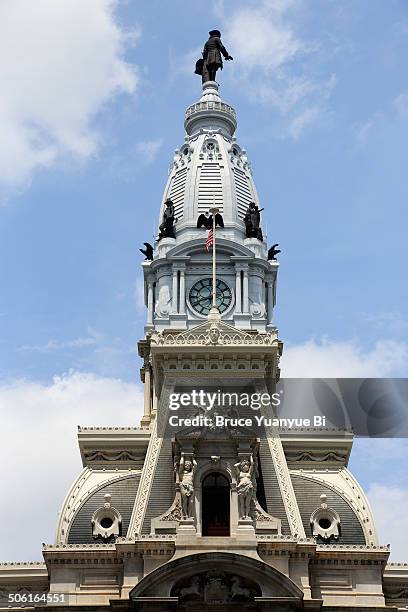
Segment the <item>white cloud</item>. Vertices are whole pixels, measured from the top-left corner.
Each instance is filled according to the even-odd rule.
[[[162,139],[155,139],[157,140],[142,141],[136,144],[136,148],[137,152],[142,156],[147,163],[151,163],[156,157],[162,145]]]
[[[94,337],[80,337],[73,340],[65,341],[50,340],[44,344],[40,345],[24,345],[18,348],[19,351],[28,351],[47,352],[60,350],[72,348],[83,348],[95,345],[97,341]]]
[[[0,85],[2,93],[0,103],[0,120],[2,136],[0,142],[0,183],[4,190],[25,188],[36,168],[53,166],[62,156],[69,155],[77,159],[85,159],[95,153],[101,140],[93,120],[106,102],[119,93],[130,93],[135,90],[138,80],[136,69],[124,61],[125,46],[138,36],[124,33],[115,22],[114,16],[117,0],[35,0],[3,0],[0,5]]]
[[[228,16],[224,16],[223,37],[235,59],[227,69],[232,69],[237,83],[246,90],[253,101],[277,108],[286,119],[287,129],[292,138],[297,139],[303,131],[322,116],[336,82],[335,75],[323,78],[317,77],[319,59],[319,46],[313,41],[307,41],[297,33],[297,10],[302,4],[301,0],[262,0],[256,8],[244,6],[228,12]],[[240,51],[234,55],[235,48]]]
[[[247,72],[260,68],[268,73],[281,67],[296,57],[303,49],[303,44],[296,36],[289,22],[284,19],[286,10],[292,6],[294,2],[281,2],[275,3],[263,1],[258,9],[247,7],[239,8],[229,15],[225,30],[226,40],[230,41],[229,45],[242,50],[238,61],[241,69]]]
[[[289,131],[295,141],[299,138],[301,134],[308,125],[312,124],[319,115],[320,111],[320,106],[312,106],[304,110],[298,115],[293,118],[290,123]]]
[[[356,141],[358,145],[363,146],[366,144],[368,136],[372,129],[374,125],[374,120],[369,120],[355,127],[355,135]]]
[[[63,341],[52,339],[48,340],[46,343],[34,345],[24,345],[18,348],[19,351],[31,351],[44,353],[72,348],[77,349],[86,348],[91,346],[100,345],[104,340],[104,334],[98,330],[88,325],[87,332],[87,336],[80,337],[70,340]]]
[[[301,345],[285,346],[281,363],[282,377],[324,377],[328,378],[347,377],[381,377],[405,375],[408,365],[408,347],[406,343],[394,341],[378,341],[371,350],[364,350],[358,343],[351,341],[338,342],[322,339],[319,343],[314,340],[308,341]]]
[[[124,181],[134,181],[137,173],[143,171],[144,168],[155,160],[163,144],[162,139],[151,139],[153,140],[141,141],[132,146],[128,151],[116,153],[111,156],[110,170],[111,176],[117,180]]]
[[[376,132],[378,135],[378,130],[388,122],[389,118],[387,114],[381,111],[382,112],[376,112],[365,121],[356,123],[353,127],[356,149],[363,149]]]
[[[407,119],[408,117],[408,92],[404,92],[395,98],[394,103],[394,107],[401,118]]]
[[[406,561],[408,546],[408,531],[401,526],[405,525],[406,517],[406,510],[408,506],[408,488],[404,488],[396,486],[389,486],[373,483],[369,488],[367,494],[373,513],[378,532],[380,543],[391,544],[391,559],[394,561]]]
[[[400,334],[406,332],[408,329],[408,320],[402,313],[394,311],[380,311],[382,312],[370,313],[362,313],[362,319],[382,330],[391,333],[396,333]]]
[[[69,487],[81,468],[80,457],[76,441],[77,425],[123,425],[138,426],[143,409],[142,387],[115,379],[99,377],[92,374],[70,373],[61,377],[55,377],[51,384],[45,384],[23,381],[0,387],[0,413],[2,417],[2,443],[0,447],[0,464],[2,468],[2,495],[0,501],[0,514],[8,518],[0,523],[0,540],[2,544],[1,560],[29,560],[41,558],[41,542],[53,543],[57,514]]]

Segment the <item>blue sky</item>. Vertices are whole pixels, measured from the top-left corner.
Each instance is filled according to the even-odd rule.
[[[134,347],[142,336],[145,314],[141,298],[140,245],[151,240],[173,150],[183,141],[183,112],[200,94],[200,80],[192,70],[209,29],[220,26],[226,46],[234,58],[219,77],[222,95],[238,112],[238,142],[247,149],[264,212],[269,242],[280,242],[281,252],[276,321],[286,346],[283,375],[406,376],[408,362],[406,265],[408,98],[408,4],[403,0],[272,0],[189,3],[179,1],[142,3],[93,0],[68,2],[5,0],[0,7],[0,82],[2,87],[0,162],[0,407],[7,417],[13,413],[12,433],[27,426],[28,396],[41,406],[41,398],[61,391],[61,384],[83,425],[119,419],[126,425],[134,414],[115,405],[137,396],[139,362]],[[408,501],[408,483],[400,466],[407,449],[402,442],[394,442],[390,461],[374,470],[367,448],[358,448],[352,465],[367,487],[388,486],[387,498]],[[112,407],[98,413],[96,399],[86,403],[92,383],[98,389],[108,384]],[[64,458],[65,490],[79,466]],[[8,552],[24,559],[24,547]],[[385,491],[374,491],[379,500]]]

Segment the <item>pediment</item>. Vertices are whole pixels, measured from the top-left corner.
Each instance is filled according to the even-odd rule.
[[[153,332],[151,336],[151,347],[191,346],[278,346],[278,339],[276,330],[271,331],[264,333],[256,331],[250,332],[246,332],[220,320],[210,319],[190,329],[179,332],[171,330],[162,330],[157,332]]]

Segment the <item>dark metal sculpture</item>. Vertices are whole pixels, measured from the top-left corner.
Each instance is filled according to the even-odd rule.
[[[281,252],[281,250],[276,248],[278,245],[279,247],[279,243],[275,243],[275,244],[271,246],[268,250],[268,260],[276,261],[276,255]]]
[[[172,200],[168,199],[165,203],[165,208],[163,214],[162,222],[159,227],[159,232],[158,241],[165,237],[170,238],[175,238],[175,229],[174,225],[177,219],[175,219],[174,205]]]
[[[256,238],[262,242],[263,240],[263,236],[262,231],[260,225],[260,212],[265,209],[258,209],[257,205],[252,201],[249,205],[244,218],[244,221],[246,229],[246,238]]]
[[[213,226],[213,215],[208,213],[199,215],[197,222],[197,228],[203,227],[206,229],[211,229]],[[215,218],[215,225],[224,228],[224,223],[222,215],[220,213],[216,213]]]
[[[146,248],[144,249],[141,248],[139,249],[142,254],[145,255],[145,260],[148,261],[152,261],[153,259],[153,247],[150,243],[144,242],[144,244]]]
[[[221,34],[219,30],[213,30],[209,32],[210,37],[206,43],[205,43],[202,55],[203,57],[196,62],[195,73],[202,76],[202,82],[215,81],[217,70],[223,68],[222,56],[227,61],[233,60],[233,58],[227,51],[221,41]]]

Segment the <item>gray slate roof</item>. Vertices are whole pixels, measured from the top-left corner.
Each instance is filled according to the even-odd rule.
[[[68,544],[88,544],[95,543],[92,533],[91,519],[93,514],[98,508],[102,507],[105,501],[104,495],[108,493],[112,496],[111,503],[119,512],[122,517],[122,530],[121,535],[126,536],[140,479],[140,475],[132,475],[106,485],[94,492],[85,502],[81,507],[73,520],[68,536]]]

